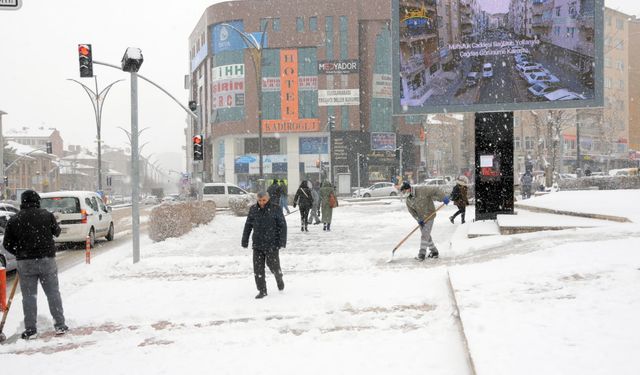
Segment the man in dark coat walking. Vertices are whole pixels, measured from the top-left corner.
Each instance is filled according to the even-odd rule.
[[[293,205],[294,209],[297,205],[299,206],[301,221],[301,231],[308,231],[308,222],[309,212],[313,204],[313,199],[311,191],[306,180],[301,183],[294,197]]]
[[[255,298],[260,299],[267,296],[267,290],[265,276],[265,261],[271,272],[275,275],[279,291],[284,289],[283,275],[280,267],[279,252],[279,248],[286,248],[287,232],[287,225],[281,208],[270,201],[269,193],[261,192],[258,195],[258,202],[251,207],[244,227],[243,235],[241,244],[243,248],[247,248],[249,244],[249,237],[252,231],[253,262],[255,283],[259,293]]]
[[[278,184],[278,179],[274,179],[272,184],[271,184],[267,190],[268,193],[270,197],[270,202],[275,205],[279,206],[280,204],[280,198],[282,191],[282,187]]]
[[[34,190],[28,190],[22,193],[21,202],[21,210],[8,221],[3,242],[5,249],[17,257],[17,271],[20,278],[25,329],[21,336],[24,339],[37,338],[37,300],[38,282],[39,280],[47,298],[50,312],[55,321],[54,326],[56,335],[61,335],[67,332],[68,328],[65,324],[61,297],[59,289],[57,265],[55,259],[55,248],[54,237],[59,236],[61,230],[54,215],[46,210],[40,208],[40,196]]]

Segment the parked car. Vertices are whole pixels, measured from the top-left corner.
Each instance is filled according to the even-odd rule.
[[[523,61],[523,62],[516,65],[516,69],[520,72],[527,68],[535,68],[544,69],[543,65],[536,63],[527,61]]]
[[[142,199],[141,203],[147,205],[152,205],[161,203],[161,201],[157,196],[153,195],[149,195]]]
[[[244,195],[249,193],[236,185],[228,183],[222,182],[218,183],[205,183],[203,189],[203,200],[211,200],[215,202],[218,208],[229,208],[229,198],[233,196]]]
[[[530,55],[525,53],[520,53],[522,54],[516,54],[514,57],[515,60],[517,64],[519,64],[525,62],[531,61],[531,57]]]
[[[547,94],[557,90],[561,89],[560,87],[553,84],[554,83],[546,82],[540,82],[531,86],[528,90],[533,96],[537,97],[541,97]]]
[[[372,185],[367,188],[362,188],[355,191],[352,195],[354,197],[370,197],[393,196],[398,196],[398,191],[394,184],[390,182],[379,182]]]
[[[545,98],[550,101],[563,100],[572,100],[585,99],[585,96],[572,92],[567,89],[560,89],[544,95]]]
[[[546,69],[542,67],[536,67],[530,66],[532,67],[526,67],[520,70],[520,77],[526,80],[528,75],[533,73],[550,74],[550,72]]]
[[[88,235],[92,248],[97,238],[104,237],[109,241],[114,240],[115,232],[111,211],[111,207],[106,206],[98,194],[94,192],[86,191],[61,191],[41,194],[41,207],[48,210],[56,215],[62,230],[60,236],[55,239],[55,243],[80,242],[84,242]]]
[[[485,63],[483,66],[483,71],[482,71],[484,79],[485,78],[491,78],[493,75],[493,71],[492,64],[490,63]]]
[[[527,74],[526,77],[527,82],[531,85],[542,82],[546,83],[548,82],[552,83],[556,83],[560,81],[556,76],[547,73],[541,72],[532,72],[534,73]]]
[[[471,72],[467,74],[465,81],[466,86],[469,87],[475,86],[478,83],[479,79],[479,73],[477,72]]]
[[[435,185],[440,186],[447,185],[451,183],[451,179],[449,178],[442,177],[438,177],[436,178],[432,178],[426,179],[422,185]]]
[[[14,255],[10,253],[4,248],[2,244],[4,235],[0,235],[0,266],[5,268],[7,272],[8,271],[14,271],[17,267],[17,261]],[[4,227],[0,230],[4,233]]]

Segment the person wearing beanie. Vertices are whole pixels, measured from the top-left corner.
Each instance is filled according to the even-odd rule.
[[[37,296],[38,282],[40,282],[47,298],[50,311],[54,319],[54,326],[56,335],[65,334],[68,330],[65,321],[59,287],[57,265],[55,259],[55,246],[54,237],[59,236],[61,230],[54,215],[45,209],[40,208],[40,196],[34,190],[26,190],[21,197],[21,210],[8,221],[4,236],[3,245],[7,251],[16,256],[17,262],[17,271],[20,278],[25,330],[20,337],[24,339],[37,338]]]
[[[406,205],[410,213],[420,226],[421,232],[421,239],[419,252],[415,260],[424,261],[427,256],[426,248],[429,248],[428,258],[438,258],[439,254],[438,250],[433,241],[431,233],[435,218],[435,211],[434,200],[442,201],[445,205],[449,203],[449,197],[445,195],[443,191],[434,186],[416,186],[412,187],[408,181],[404,181],[400,190],[402,194],[409,194],[406,198]]]
[[[270,202],[275,205],[278,206],[280,205],[280,198],[282,191],[282,189],[278,182],[278,179],[274,179],[272,185],[271,184],[267,190],[267,191],[270,197]]]
[[[469,203],[468,198],[468,180],[466,176],[461,176],[456,180],[456,184],[453,189],[451,193],[451,198],[458,209],[449,219],[453,225],[456,216],[461,215],[461,223],[464,224],[465,220],[466,207]]]

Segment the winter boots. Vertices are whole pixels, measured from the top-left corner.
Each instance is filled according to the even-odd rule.
[[[452,224],[454,224],[454,216],[450,216],[449,219]]]
[[[427,258],[431,258],[435,259],[439,257],[439,254],[437,250],[432,250],[434,249],[430,250],[428,255],[427,255],[424,253],[420,252],[414,259],[419,261],[423,261]]]
[[[277,286],[280,291],[284,290],[285,285],[281,275],[280,277],[276,277]]]
[[[327,224],[325,223],[323,223],[323,231],[326,231],[327,229]]]
[[[328,223],[327,226],[326,230],[328,231],[332,230],[330,229],[331,223]]]
[[[38,334],[36,330],[34,329],[27,329],[21,334],[21,338],[25,340],[36,339],[38,336]]]
[[[430,251],[427,257],[430,258],[438,258],[439,256],[439,254],[437,250],[430,250]]]
[[[255,297],[255,299],[261,299],[267,296],[267,292],[265,291],[260,291]]]
[[[67,333],[69,329],[65,324],[63,324],[55,327],[55,335],[57,336],[61,336]]]

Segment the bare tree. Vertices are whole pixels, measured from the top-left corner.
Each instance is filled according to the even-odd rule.
[[[575,110],[547,110],[545,111],[531,111],[534,118],[534,126],[538,140],[538,155],[540,166],[544,168],[545,172],[545,185],[548,187],[552,186],[558,164],[558,156],[561,152],[562,146],[562,133],[565,129],[575,126],[576,114]]]

